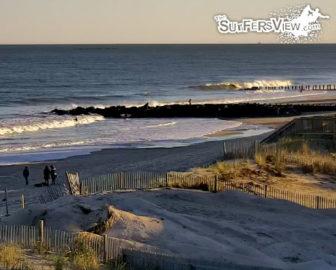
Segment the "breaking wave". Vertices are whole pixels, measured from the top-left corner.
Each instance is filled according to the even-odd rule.
[[[269,87],[273,87],[277,88],[290,86],[292,85],[292,81],[288,80],[254,80],[256,81],[246,82],[227,82],[213,83],[209,83],[202,85],[196,86],[196,88],[204,90],[255,90],[264,89]]]
[[[77,146],[86,144],[90,141],[76,141],[74,142],[62,142],[56,143],[58,142],[52,142],[39,145],[24,146],[16,147],[9,147],[0,149],[0,153],[14,152],[29,151],[33,151],[45,149],[60,147]]]
[[[178,123],[174,121],[172,122],[163,123],[156,125],[151,125],[145,127],[147,128],[153,128],[162,127],[173,126],[177,124]]]
[[[0,135],[20,134],[27,132],[36,132],[41,130],[63,128],[74,127],[74,126],[90,124],[95,122],[104,120],[104,116],[92,115],[86,115],[84,116],[75,116],[77,117],[69,116],[58,116],[39,118],[38,117],[16,120],[4,121],[0,121]]]

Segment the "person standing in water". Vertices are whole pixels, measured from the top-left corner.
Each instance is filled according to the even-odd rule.
[[[45,185],[49,186],[47,185],[49,185],[50,174],[50,170],[48,166],[45,166],[44,171],[43,170]]]
[[[54,184],[55,186],[56,177],[57,179],[57,174],[55,166],[51,165],[50,168],[50,172],[53,186]]]
[[[26,183],[26,185],[28,185],[29,171],[28,167],[26,166],[23,171],[23,175],[25,179]]]

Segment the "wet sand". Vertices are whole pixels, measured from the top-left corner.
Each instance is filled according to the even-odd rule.
[[[236,119],[237,121],[241,121],[242,123],[256,125],[261,125],[276,129],[282,126],[296,118],[298,118],[306,116],[310,116],[329,115],[335,115],[336,113],[336,112],[328,112],[324,113],[311,113],[303,114],[299,116],[281,117],[273,117],[253,118],[244,118]]]
[[[243,134],[243,132],[245,129],[244,130],[236,129],[234,130],[224,130],[213,133],[207,135],[205,136],[210,138],[217,137],[223,137],[231,135],[236,135]]]

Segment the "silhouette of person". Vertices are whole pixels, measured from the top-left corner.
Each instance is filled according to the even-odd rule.
[[[28,185],[29,171],[28,167],[26,166],[23,171],[23,175],[25,179],[26,183],[26,185]]]
[[[56,167],[52,165],[50,167],[50,172],[53,186],[54,184],[55,186],[55,182],[57,177]]]
[[[192,100],[190,99],[188,101],[190,106],[192,104]]]
[[[43,173],[44,175],[45,185],[47,185],[48,187],[49,183],[50,175],[50,170],[48,166],[45,166]]]

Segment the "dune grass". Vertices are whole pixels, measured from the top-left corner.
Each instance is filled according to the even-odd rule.
[[[99,269],[99,262],[98,258],[96,254],[92,248],[85,244],[85,241],[79,237],[73,246],[66,255],[69,259],[69,263],[71,264],[71,269],[78,270],[95,270]]]
[[[62,255],[59,255],[52,258],[53,259],[54,269],[57,270],[65,270],[67,266],[68,262],[68,258],[67,257]]]
[[[299,167],[304,173],[308,173],[312,174],[317,173],[324,173],[322,174],[332,175],[336,174],[336,160],[333,154],[325,152],[321,152],[314,150],[312,150],[308,143],[304,141],[293,141],[289,139],[281,141],[272,147],[260,147],[258,151],[255,155],[255,161],[259,166],[264,167],[268,162],[274,165],[275,169],[281,173],[287,165],[295,165]]]
[[[26,262],[25,261],[26,256],[22,249],[18,246],[11,244],[4,244],[0,246],[0,266],[4,267],[6,269],[12,269],[29,270],[30,268]]]

